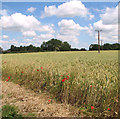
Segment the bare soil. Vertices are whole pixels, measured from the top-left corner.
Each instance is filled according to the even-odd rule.
[[[14,105],[18,107],[20,112],[21,113],[25,115],[32,113],[36,115],[36,117],[72,117],[76,116],[76,111],[67,104],[61,104],[57,103],[48,96],[43,93],[41,93],[37,94],[30,90],[26,89],[22,86],[19,85],[12,82],[8,82],[2,81],[2,97],[3,95],[2,102],[2,106],[7,104],[12,105]],[[50,103],[49,101],[50,99]]]

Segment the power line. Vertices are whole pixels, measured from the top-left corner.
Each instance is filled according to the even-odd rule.
[[[94,30],[98,32],[98,53],[100,53],[100,31],[103,31],[101,30]]]

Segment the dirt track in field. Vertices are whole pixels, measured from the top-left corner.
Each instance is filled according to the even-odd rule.
[[[17,106],[22,114],[26,115],[30,113],[34,113],[36,116],[37,117],[74,117],[76,115],[74,110],[73,109],[71,110],[69,105],[65,104],[59,104],[57,103],[53,100],[48,97],[50,96],[48,96],[43,93],[41,93],[37,94],[30,90],[25,89],[24,87],[19,85],[12,82],[8,82],[2,81],[2,94],[3,96],[2,101],[2,105],[8,104]],[[50,103],[49,101],[50,99]]]

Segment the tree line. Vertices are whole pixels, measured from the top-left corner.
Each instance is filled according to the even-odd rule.
[[[4,51],[0,46],[0,53],[19,53],[34,52],[40,52],[55,51],[88,51],[84,48],[79,49],[77,48],[71,48],[71,45],[67,42],[63,42],[57,39],[52,39],[46,42],[43,42],[40,47],[36,47],[31,44],[32,45],[27,46],[23,46],[17,47],[13,45],[11,45],[10,49]],[[107,43],[102,46],[100,46],[100,49],[103,50],[120,50],[120,45],[119,43],[111,44]],[[92,44],[89,46],[89,50],[98,50],[98,44]]]
[[[84,48],[79,49],[75,48],[71,48],[71,45],[67,42],[63,42],[57,39],[52,39],[46,42],[43,42],[40,47],[36,47],[31,44],[32,45],[26,46],[22,46],[18,47],[13,45],[11,45],[10,49],[3,51],[2,47],[0,50],[1,53],[20,53],[35,52],[40,52],[55,51],[86,51],[86,49]]]
[[[120,44],[118,43],[111,44],[107,43],[105,44],[101,46],[100,45],[100,50],[120,50]],[[98,50],[98,44],[92,44],[89,46],[89,50]]]

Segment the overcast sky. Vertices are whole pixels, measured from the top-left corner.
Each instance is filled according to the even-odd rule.
[[[67,2],[33,2],[15,2],[10,2],[2,3],[2,8],[0,11],[0,29],[2,29],[2,36],[0,36],[0,44],[2,45],[3,49],[9,49],[12,44],[16,46],[21,46],[19,45],[26,46],[32,44],[35,46],[40,46],[43,41],[47,41],[53,38],[56,38],[60,40],[69,42],[70,43],[72,47],[81,48],[87,48],[88,50],[89,45],[93,43],[97,43],[97,34],[94,29],[102,29],[101,36],[101,40],[103,40],[103,43],[114,43],[118,42],[118,3],[116,2],[84,2],[72,0],[73,1]]]

